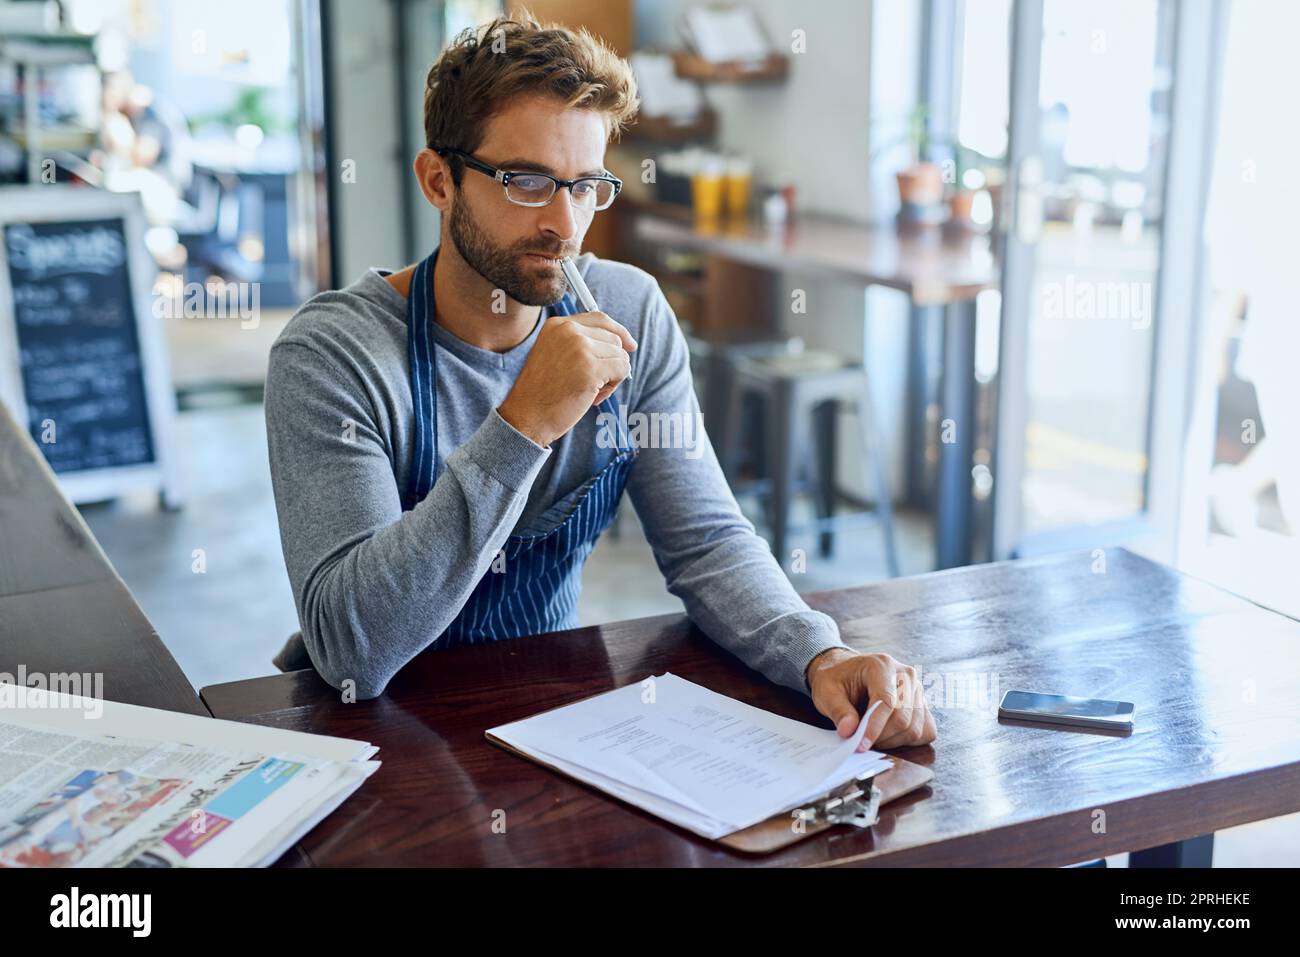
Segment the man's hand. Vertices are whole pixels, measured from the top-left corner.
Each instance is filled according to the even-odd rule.
[[[638,346],[626,328],[602,312],[589,312],[570,316],[555,316],[548,318],[531,350],[513,387],[497,411],[509,424],[541,446],[548,446],[569,431],[589,409],[605,400],[631,372],[629,354]]]
[[[809,665],[807,671],[812,700],[818,711],[833,721],[840,737],[850,737],[856,729],[861,715],[858,707],[878,701],[882,702],[868,721],[865,736],[858,750],[883,749],[928,744],[934,741],[937,733],[935,723],[925,704],[922,684],[914,667],[904,665],[888,654],[860,654],[849,649],[832,648],[816,656]]]

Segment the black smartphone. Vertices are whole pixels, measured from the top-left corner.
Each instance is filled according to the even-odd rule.
[[[1128,702],[1011,690],[1004,695],[999,707],[999,717],[1036,721],[1090,728],[1131,731],[1133,727],[1134,705]]]

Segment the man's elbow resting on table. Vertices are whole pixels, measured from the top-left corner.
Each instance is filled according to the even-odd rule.
[[[366,673],[365,669],[351,666],[345,661],[338,661],[338,656],[323,655],[318,659],[316,651],[311,651],[315,669],[323,680],[342,694],[345,701],[358,701],[371,700],[382,695],[386,689],[389,677]],[[312,643],[308,640],[308,648],[312,649]]]
[[[373,650],[378,644],[373,636],[356,627],[354,616],[346,611],[340,612],[328,607],[324,609],[317,607],[302,616],[302,638],[313,666],[321,678],[344,695],[346,700],[370,700],[383,694],[393,673],[378,667]]]

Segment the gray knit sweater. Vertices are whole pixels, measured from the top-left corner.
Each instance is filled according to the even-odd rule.
[[[511,533],[543,531],[554,523],[556,503],[591,476],[602,427],[594,411],[548,449],[537,446],[496,414],[523,365],[542,323],[519,345],[501,354],[472,346],[436,325],[439,474],[428,496],[410,512],[400,508],[411,465],[414,422],[406,334],[406,301],[383,277],[387,271],[371,269],[346,288],[317,295],[301,308],[272,347],[265,396],[270,465],[283,550],[302,629],[276,660],[283,668],[313,665],[331,686],[352,688],[363,699],[379,695],[396,672],[444,632]],[[626,487],[670,592],[682,599],[690,617],[710,638],[777,683],[806,692],[804,669],[815,654],[841,643],[835,622],[804,604],[736,504],[705,436],[691,442],[685,417],[698,422],[686,345],[670,307],[652,277],[639,268],[587,254],[577,260],[600,309],[627,327],[640,346],[632,356],[632,376],[618,391],[631,423],[647,425]]]

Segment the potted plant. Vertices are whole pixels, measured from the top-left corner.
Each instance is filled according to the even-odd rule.
[[[951,143],[953,176],[951,186],[947,199],[949,210],[949,222],[955,225],[967,227],[972,226],[971,211],[976,196],[983,182],[971,182],[972,178],[967,175],[974,167],[972,160],[978,154],[958,142]]]
[[[899,193],[900,215],[906,218],[917,218],[916,213],[929,214],[929,219],[942,206],[944,190],[942,169],[930,159],[932,143],[928,125],[928,108],[926,104],[919,104],[906,116],[906,131],[881,143],[873,153],[872,159],[904,142],[909,146],[910,161],[908,165],[896,171],[895,176]]]
[[[922,102],[907,116],[907,142],[911,147],[911,164],[894,174],[898,182],[898,202],[903,207],[916,209],[934,207],[944,201],[944,171],[929,158],[933,145],[930,133],[930,108]]]
[[[984,230],[988,224],[972,222],[971,213],[977,196],[984,188],[989,190],[996,210],[997,197],[993,190],[999,189],[1002,181],[1001,162],[961,143],[954,136],[934,134],[930,129],[928,104],[917,105],[906,117],[906,132],[882,142],[872,154],[873,161],[882,153],[905,142],[909,145],[910,164],[895,172],[900,200],[899,219],[905,223],[918,224],[950,223],[957,228]],[[977,170],[981,175],[976,178],[967,174]]]
[[[955,228],[981,231],[989,227],[989,221],[977,223],[972,219],[972,211],[977,196],[983,191],[989,191],[991,203],[995,198],[993,192],[994,185],[1001,182],[999,162],[955,140],[947,140],[944,145],[952,152],[952,159],[944,164],[946,169],[951,164],[952,177],[946,177],[951,188],[946,199],[949,211],[948,224]]]
[[[903,207],[931,207],[943,202],[943,180],[941,168],[929,158],[933,144],[929,132],[927,104],[919,104],[909,116],[907,137],[912,153],[912,164],[896,172],[900,202]]]

